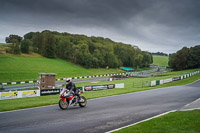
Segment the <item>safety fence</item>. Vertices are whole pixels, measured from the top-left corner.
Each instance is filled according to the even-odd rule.
[[[17,98],[30,97],[40,96],[49,95],[58,94],[62,91],[62,87],[61,89],[47,89],[35,90],[19,91],[2,92],[0,92],[0,100],[9,99]],[[80,90],[84,92],[85,91],[93,91],[109,89],[118,88],[124,88],[124,83],[120,83],[122,84],[116,84],[100,85],[90,86],[76,87]]]
[[[140,80],[142,81],[133,81],[132,87],[135,88],[140,88],[149,87],[151,85],[151,81],[147,80],[146,81]]]

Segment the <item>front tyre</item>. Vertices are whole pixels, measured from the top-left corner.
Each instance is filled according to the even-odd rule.
[[[59,106],[61,109],[66,110],[67,109],[69,104],[68,101],[63,102],[65,101],[62,99],[60,99],[59,102]]]
[[[80,98],[79,106],[81,107],[85,107],[87,103],[87,101],[85,97],[84,96],[80,96],[81,100]]]

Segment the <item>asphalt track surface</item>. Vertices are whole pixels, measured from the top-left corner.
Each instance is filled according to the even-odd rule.
[[[165,112],[173,110],[177,110],[187,104],[192,102],[200,97],[200,80],[199,80],[189,85],[180,86],[163,88],[145,91],[113,96],[89,100],[87,105],[85,108],[70,106],[68,110],[62,110],[56,105],[49,106],[24,110],[0,113],[0,133],[33,133],[37,132],[46,133],[44,132],[53,133],[57,132],[62,133],[66,133],[79,132],[83,133],[94,132],[104,132],[108,131],[143,120]]]

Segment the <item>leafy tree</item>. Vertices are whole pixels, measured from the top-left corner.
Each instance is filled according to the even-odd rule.
[[[42,48],[44,44],[44,38],[42,33],[38,32],[36,32],[33,36],[31,40],[32,40],[32,45],[33,43],[32,48],[33,46],[33,52],[35,52],[41,54],[42,54]]]
[[[154,55],[167,56],[168,56],[168,54],[161,52],[157,52],[155,53],[151,53]]]
[[[8,38],[7,36],[5,40],[7,44],[8,43],[11,43],[11,47],[10,45],[11,49],[9,52],[15,54],[20,54],[21,53],[20,48],[20,43],[22,39],[23,38],[17,35],[11,34],[11,36],[10,34]]]
[[[105,59],[105,65],[111,67],[112,68],[116,68],[120,66],[119,63],[118,59],[117,58],[114,54],[115,53],[110,52],[106,54]]]
[[[174,54],[169,54],[169,59],[168,63],[169,67],[175,70],[176,70],[175,58],[176,54],[177,53],[172,53]]]
[[[175,57],[176,69],[179,70],[183,70],[188,68],[188,64],[189,54],[189,48],[185,47],[184,47],[176,53]]]
[[[20,43],[22,39],[23,38],[17,35],[11,34],[11,36],[10,34],[8,38],[7,36],[5,40],[6,42],[7,43],[16,43],[16,42]]]
[[[142,67],[142,64],[143,58],[142,54],[138,54],[135,58],[134,64],[136,67],[137,68]]]
[[[181,70],[188,69],[189,67],[188,62],[189,64],[190,53],[190,49],[186,47],[183,47],[183,48],[175,53],[170,55],[169,57],[169,61],[168,63],[170,68],[174,69],[175,70]]]
[[[93,55],[93,67],[95,68],[102,67],[106,66],[104,65],[105,63],[104,58],[99,49],[95,49]]]
[[[24,39],[32,39],[35,34],[35,32],[30,32],[24,35]]]
[[[188,67],[190,68],[200,68],[200,60],[199,62],[200,58],[200,45],[196,45],[198,46],[192,47],[191,46],[189,56]]]
[[[66,38],[62,39],[58,39],[56,43],[56,49],[55,53],[56,51],[56,56],[62,59],[70,60],[70,57],[72,53],[71,52],[72,47],[72,43],[71,43],[69,38]]]
[[[143,58],[142,62],[143,66],[148,67],[146,66],[150,66],[148,65],[152,63],[152,61],[151,54],[147,52],[143,51],[142,54],[143,54]]]
[[[31,41],[27,39],[23,39],[25,40],[22,40],[21,45],[21,52],[24,53],[30,53],[30,51]]]
[[[48,58],[55,58],[56,56],[55,52],[56,48],[55,42],[56,42],[55,38],[51,32],[47,31],[43,33],[44,45],[42,45],[42,55]]]
[[[11,43],[12,41],[11,47],[11,51],[10,52],[14,54],[20,54],[21,53],[20,48],[20,44],[17,39],[12,39]]]
[[[111,68],[115,68],[121,66],[133,67],[137,67],[148,66],[152,61],[152,55],[147,52],[142,52],[137,46],[133,46],[129,44],[117,43],[107,38],[99,37],[88,37],[84,35],[75,35],[67,33],[63,33],[53,32],[47,30],[40,32],[31,32],[24,35],[24,39],[21,44],[21,50],[26,53],[28,49],[49,58],[54,58],[56,57],[67,60],[85,67],[88,68],[92,67],[93,68],[104,67],[108,66]]]

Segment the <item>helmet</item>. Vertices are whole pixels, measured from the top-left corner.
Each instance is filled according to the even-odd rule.
[[[71,78],[67,78],[66,82],[68,83],[71,82],[72,79]]]

